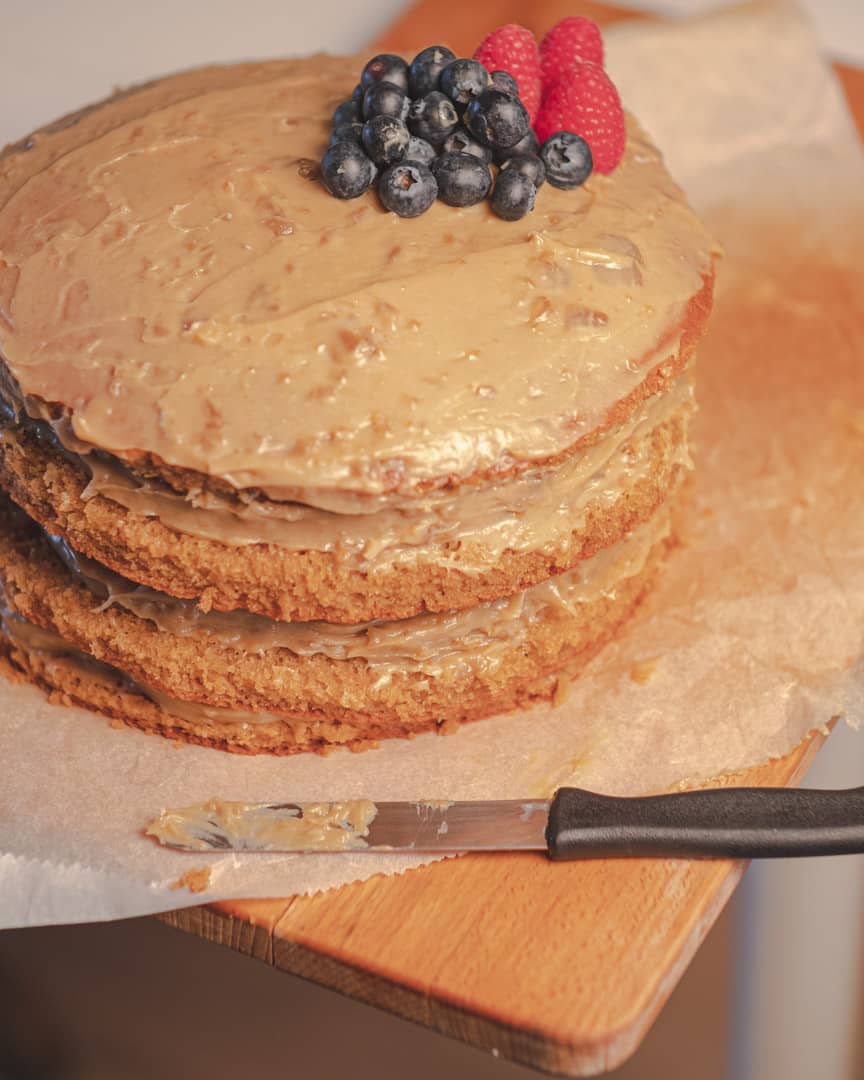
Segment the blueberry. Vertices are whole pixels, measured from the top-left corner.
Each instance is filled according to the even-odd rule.
[[[365,90],[375,82],[388,82],[397,86],[406,93],[408,89],[408,65],[402,57],[394,54],[378,54],[369,61],[363,69],[360,86]]]
[[[530,117],[525,107],[519,99],[513,95],[494,89],[487,89],[471,101],[465,113],[464,120],[466,127],[482,144],[493,147],[511,147],[525,137],[530,129]]]
[[[459,128],[449,135],[442,145],[441,150],[447,153],[464,153],[471,154],[488,164],[492,162],[492,151],[479,143],[463,128]]]
[[[492,185],[492,178],[488,165],[475,156],[467,153],[444,153],[432,164],[431,169],[438,185],[438,196],[449,205],[459,207],[472,206],[484,200],[488,195]]]
[[[409,130],[400,119],[390,116],[377,116],[368,120],[364,125],[362,135],[363,148],[375,164],[385,167],[400,161],[405,157],[409,141]]]
[[[411,134],[405,157],[406,160],[418,161],[428,166],[436,157],[436,149],[427,141]]]
[[[492,72],[490,77],[493,88],[509,93],[515,96],[519,96],[519,86],[517,81],[513,75],[506,71],[501,70],[497,70]]]
[[[334,112],[331,125],[335,128],[347,123],[362,121],[362,107],[352,99],[341,102]]]
[[[490,84],[490,77],[486,68],[476,60],[468,59],[456,59],[447,64],[441,72],[440,81],[441,90],[450,98],[460,112],[464,111],[471,100],[481,94]]]
[[[372,184],[376,174],[375,166],[359,145],[349,140],[336,143],[327,150],[321,162],[321,175],[326,188],[334,196],[344,199],[356,198],[364,194]]]
[[[520,154],[507,159],[501,166],[501,172],[517,172],[526,177],[534,184],[535,188],[540,189],[546,178],[546,168],[540,157],[534,154]]]
[[[386,82],[378,82],[370,85],[365,91],[363,101],[363,119],[368,120],[374,116],[383,115],[394,116],[402,120],[406,117],[409,105],[409,100],[403,90],[394,84]]]
[[[363,124],[359,122],[351,122],[342,124],[335,128],[332,133],[328,145],[331,146],[338,142],[349,141],[353,142],[358,145],[362,145],[362,136]]]
[[[407,123],[412,133],[433,145],[440,145],[459,124],[459,117],[455,107],[448,97],[440,91],[434,91],[424,97],[411,102],[408,113]]]
[[[360,111],[362,112],[363,97],[365,92],[364,87],[359,84],[357,84],[352,92],[350,100],[355,103]]]
[[[440,74],[445,66],[456,58],[454,52],[443,46],[438,45],[425,48],[415,57],[410,66],[409,77],[409,89],[412,98],[423,97],[435,90],[439,89]]]
[[[549,137],[544,143],[540,151],[540,155],[546,168],[546,176],[550,184],[560,189],[570,189],[580,186],[591,175],[593,164],[590,146],[582,137],[567,131],[560,131]]]
[[[414,218],[427,211],[437,197],[438,187],[434,176],[426,165],[415,161],[405,161],[389,167],[381,176],[378,187],[379,197],[385,208],[394,212],[401,217]]]
[[[512,171],[504,171],[499,174],[490,200],[492,211],[504,220],[513,221],[519,220],[534,209],[536,189],[530,179],[518,172]]]
[[[539,154],[539,142],[533,130],[529,130],[527,134],[521,140],[511,147],[507,148],[493,148],[493,159],[496,164],[500,165],[510,157],[523,154]]]

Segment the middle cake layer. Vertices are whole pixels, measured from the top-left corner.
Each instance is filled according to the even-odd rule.
[[[395,507],[376,508],[346,499],[331,508],[277,502],[239,493],[235,497],[203,490],[177,492],[161,481],[133,475],[118,460],[77,445],[61,423],[28,419],[5,387],[9,411],[0,439],[0,480],[13,499],[46,528],[64,537],[75,548],[133,580],[218,610],[246,609],[269,618],[351,624],[372,619],[403,619],[425,611],[455,611],[518,593],[589,558],[649,518],[676,487],[687,464],[687,426],[692,407],[692,382],[685,373],[596,444],[553,469],[537,469],[489,486],[428,494]]]

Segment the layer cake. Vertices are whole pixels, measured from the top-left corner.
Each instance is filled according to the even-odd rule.
[[[638,123],[629,117],[625,158],[610,176],[595,175],[577,192],[544,187],[533,213],[520,222],[502,221],[485,204],[458,210],[438,202],[418,220],[385,213],[372,196],[342,202],[327,195],[316,171],[333,107],[350,93],[357,64],[342,58],[314,58],[200,70],[154,82],[70,117],[7,149],[0,158],[0,388],[2,395],[0,558],[7,666],[56,695],[148,729],[228,749],[287,753],[444,728],[550,697],[617,631],[647,590],[669,543],[669,505],[688,468],[687,425],[693,408],[692,359],[711,307],[714,247]]]

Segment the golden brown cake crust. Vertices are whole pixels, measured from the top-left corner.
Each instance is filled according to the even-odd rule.
[[[205,636],[168,633],[117,605],[100,610],[100,601],[63,566],[20,514],[0,513],[0,575],[9,608],[28,622],[65,639],[74,648],[175,699],[220,708],[277,713],[280,721],[223,724],[171,715],[170,704],[161,709],[118,676],[106,690],[104,673],[84,669],[68,656],[47,656],[20,643],[9,643],[17,664],[34,681],[75,701],[145,728],[173,729],[197,741],[249,751],[290,752],[316,748],[326,743],[352,743],[418,733],[507,711],[554,694],[557,672],[578,670],[615,634],[651,585],[666,543],[656,543],[641,571],[621,582],[611,595],[556,610],[537,619],[498,654],[497,663],[484,663],[484,646],[464,646],[463,661],[431,677],[422,671],[391,669],[388,679],[363,659],[333,660],[321,654],[300,657],[282,648],[256,653],[229,647]]]

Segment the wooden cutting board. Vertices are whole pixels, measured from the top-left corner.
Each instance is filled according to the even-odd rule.
[[[312,897],[232,902],[168,913],[163,921],[487,1050],[540,1069],[576,1076],[592,1075],[618,1066],[636,1049],[744,872],[743,863],[659,860],[603,861],[553,865],[538,855],[485,855],[451,860],[395,877],[374,879]],[[442,0],[429,0],[413,7],[377,44],[406,53],[439,38],[446,22],[448,43],[469,54],[488,29],[515,20],[540,32],[567,14],[584,13],[604,23],[627,16],[622,10],[568,0],[477,0],[442,11]],[[743,773],[728,781],[757,785],[790,785],[802,777],[823,739],[814,735],[786,758]],[[860,125],[864,129],[864,74],[846,68],[840,72]]]

